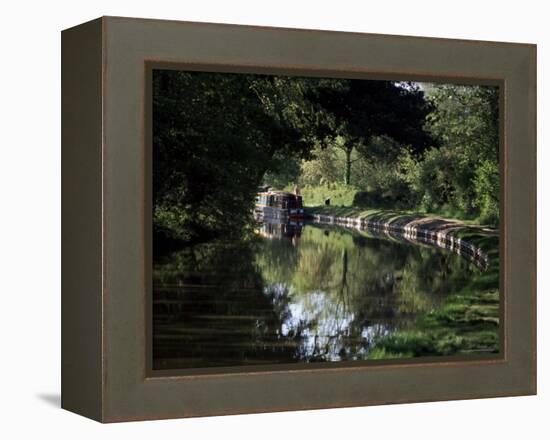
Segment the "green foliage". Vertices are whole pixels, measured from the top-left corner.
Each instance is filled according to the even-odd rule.
[[[312,150],[312,159],[302,161],[300,183],[308,188],[305,201],[307,205],[312,206],[323,203],[325,199],[316,195],[334,196],[334,204],[341,205],[353,204],[357,206],[366,207],[411,208],[416,204],[416,188],[419,165],[418,160],[411,149],[403,147],[395,141],[385,136],[374,136],[368,146],[362,146],[353,150],[351,154],[351,180],[354,185],[345,185],[345,179],[346,155],[342,148],[343,142],[342,138],[337,138],[330,144],[323,147],[318,146]],[[344,201],[339,194],[330,194],[336,187],[339,191],[346,188],[350,195],[354,194],[353,199],[346,197]]]
[[[315,83],[314,87],[306,88],[306,95],[320,115],[317,119],[315,132],[317,137],[326,146],[339,149],[345,154],[343,172],[345,184],[356,183],[352,179],[352,171],[354,151],[369,145],[374,137],[387,137],[412,148],[418,153],[424,150],[431,141],[429,133],[423,130],[425,118],[430,110],[430,103],[424,99],[424,93],[417,84],[408,82],[342,80],[324,79]]]
[[[421,202],[421,206],[427,211],[432,212],[440,209],[444,209],[453,203],[459,203],[454,199],[456,195],[451,174],[452,163],[449,158],[450,152],[445,150],[432,148],[426,152],[421,162],[418,174],[417,188],[422,195]]]
[[[396,147],[395,142],[387,139],[377,139],[378,142],[372,142],[373,150],[379,149],[381,145],[387,145],[389,150],[394,150],[386,156],[379,157],[378,153],[370,154],[370,147],[357,165],[357,187],[362,189],[355,202],[356,206],[365,207],[400,209],[408,209],[418,206],[418,183],[419,165],[418,160],[411,149],[402,146]]]
[[[223,235],[228,238],[241,236],[251,222],[251,212],[257,188],[267,171],[280,168],[284,157],[308,157],[311,145],[306,124],[308,107],[304,100],[301,81],[285,77],[274,77],[259,75],[225,74],[156,70],[154,74],[153,106],[154,192],[154,224],[157,235],[187,241],[206,241]]]
[[[453,210],[461,212],[463,216],[474,216],[493,225],[498,224],[499,181],[498,176],[499,117],[498,110],[498,87],[439,85],[433,87],[428,97],[434,109],[427,117],[426,129],[440,142],[440,147],[431,149],[426,152],[422,161],[417,186],[422,194],[421,201],[423,208],[427,210]]]
[[[336,137],[329,145],[318,143],[312,151],[309,160],[303,160],[301,164],[300,185],[321,186],[331,184],[344,184],[345,180],[344,176],[345,172],[345,163],[346,159],[344,151],[340,147],[343,142],[342,138]]]
[[[491,225],[498,224],[499,188],[498,159],[498,89],[493,87],[442,85],[432,86],[427,94],[416,84],[378,81],[302,78],[279,76],[188,72],[155,70],[153,83],[154,205],[154,230],[157,237],[188,242],[206,241],[222,236],[238,238],[251,229],[251,213],[258,186],[263,184],[278,188],[301,186],[306,206],[321,205],[329,197],[331,204],[367,208],[407,209],[454,214],[461,218],[476,218]]]
[[[479,210],[481,221],[490,224],[499,224],[499,195],[497,191],[499,187],[499,176],[498,163],[488,160],[484,160],[478,165],[474,179],[474,192],[478,195],[474,202],[474,206]]]
[[[387,136],[401,143],[412,145],[420,151],[429,143],[430,137],[422,128],[426,116],[431,106],[425,101],[423,92],[415,83],[399,83],[391,81],[377,81],[324,79],[315,83],[315,87],[306,88],[306,96],[324,117],[320,118],[317,134],[320,139],[333,139],[340,135],[345,142],[341,145],[345,148],[362,144],[367,145],[373,136]]]
[[[265,174],[263,178],[263,185],[265,185],[276,189],[280,189],[289,186],[290,183],[299,181],[301,172],[301,161],[293,157],[285,156],[277,153],[273,158],[271,167]]]
[[[433,147],[422,150],[410,146],[402,141],[412,142],[415,136],[405,137],[373,134],[369,137],[362,137],[348,155],[344,148],[355,138],[347,138],[341,134],[331,142],[327,142],[313,151],[312,159],[302,163],[301,181],[310,186],[325,186],[331,183],[351,181],[356,194],[352,204],[362,208],[413,209],[420,211],[456,216],[462,219],[474,219],[493,226],[498,225],[499,187],[498,158],[498,87],[437,85],[430,88],[427,97],[431,111],[425,118],[425,129],[434,139]],[[310,205],[321,204],[322,200],[317,197]],[[345,177],[347,164],[349,164],[349,177]]]

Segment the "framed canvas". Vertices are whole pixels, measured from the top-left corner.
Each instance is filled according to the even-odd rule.
[[[102,422],[109,422],[536,394],[536,49],[535,45],[106,17],[65,30],[62,34],[62,407]]]

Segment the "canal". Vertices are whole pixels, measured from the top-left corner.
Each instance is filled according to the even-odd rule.
[[[416,334],[419,319],[441,308],[450,296],[486,277],[485,270],[468,259],[446,249],[337,226],[313,224],[281,224],[261,223],[252,238],[236,242],[216,241],[190,247],[168,255],[156,257],[154,262],[153,325],[153,369],[172,369],[312,362],[346,361],[368,359],[382,351],[376,348],[394,334]],[[497,322],[492,328],[490,321],[482,321],[483,329],[490,339],[478,347],[480,351],[495,351]],[[408,357],[416,355],[406,347],[389,357]],[[489,289],[499,289],[492,280]]]

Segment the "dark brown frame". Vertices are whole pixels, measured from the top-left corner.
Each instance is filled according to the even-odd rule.
[[[105,17],[62,32],[62,407],[103,422],[243,413],[534,394],[536,387],[536,45],[361,34]],[[501,179],[502,183],[501,278],[502,356],[464,360],[456,358],[414,360],[409,362],[353,363],[318,367],[294,366],[183,370],[159,377],[148,368],[150,295],[151,189],[149,73],[154,66],[183,69],[330,76],[497,84],[501,86]]]

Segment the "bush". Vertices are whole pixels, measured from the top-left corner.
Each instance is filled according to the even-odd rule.
[[[474,181],[474,189],[476,196],[474,201],[475,205],[480,211],[480,221],[486,223],[498,225],[499,219],[499,175],[498,164],[490,161],[483,161],[476,170]]]
[[[392,144],[387,158],[379,157],[370,158],[360,157],[354,164],[355,175],[353,179],[355,185],[360,191],[355,198],[353,204],[360,207],[375,208],[405,209],[415,207],[419,201],[416,189],[418,169],[418,163],[408,147],[399,145],[399,151],[395,152],[396,146]],[[366,149],[362,154],[368,154]]]
[[[429,95],[429,99],[434,107],[434,111],[428,115],[426,127],[439,143],[440,147],[429,150],[425,153],[421,165],[418,188],[421,194],[423,208],[429,211],[448,211],[456,213],[460,217],[467,217],[496,226],[498,222],[499,180],[498,168],[499,123],[498,92],[497,87],[441,85],[435,87]]]

